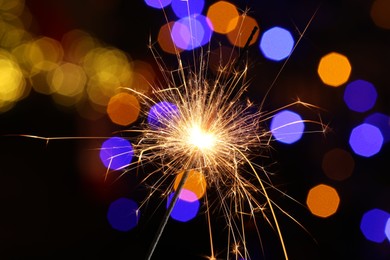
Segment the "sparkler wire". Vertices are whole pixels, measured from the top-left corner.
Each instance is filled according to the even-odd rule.
[[[175,191],[172,199],[163,218],[155,236],[150,248],[149,249],[146,258],[146,260],[150,260],[156,247],[163,232],[170,216],[173,210],[173,209],[177,202],[180,194],[189,175],[190,170],[186,169],[188,170],[185,170],[183,175]]]
[[[243,48],[241,53],[236,62],[236,66],[235,67],[239,66],[239,63],[242,59],[244,54],[248,49],[249,45],[258,29],[257,25],[256,27],[255,25],[254,27],[246,42],[244,47]]]

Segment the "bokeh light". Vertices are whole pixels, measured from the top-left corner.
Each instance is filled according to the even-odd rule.
[[[390,116],[387,115],[379,112],[376,112],[370,115],[365,118],[364,122],[375,126],[380,129],[381,132],[384,139],[384,142],[386,142],[390,141]]]
[[[13,56],[5,51],[0,52],[0,112],[4,112],[8,110],[12,107],[15,102],[22,98],[26,90],[26,84],[25,79],[21,70],[17,63],[14,60]]]
[[[311,188],[308,194],[306,202],[308,207],[312,214],[321,217],[325,218],[335,214],[339,206],[340,200],[339,196],[337,192],[333,187],[324,184],[320,184],[312,188]]]
[[[150,127],[153,128],[160,127],[165,125],[171,120],[179,115],[179,112],[177,106],[171,103],[167,102],[160,102],[152,106],[148,114],[147,120]]]
[[[66,60],[76,64],[82,64],[85,56],[92,50],[98,47],[102,47],[98,40],[93,37],[87,32],[78,29],[74,29],[64,34],[61,40],[62,45],[64,50],[64,56]]]
[[[59,63],[63,61],[64,51],[60,42],[48,37],[40,37],[23,43],[14,48],[12,52],[23,72],[25,78],[27,78],[36,92],[47,95],[52,94],[52,89],[47,81],[47,74],[51,71],[57,68]]]
[[[30,60],[33,65],[32,67],[33,73],[37,73],[41,71],[49,71],[62,60],[64,55],[64,51],[60,42],[56,40],[49,37],[44,37],[39,38],[32,42],[31,49],[29,55]]]
[[[322,163],[322,168],[325,175],[331,179],[335,180],[340,181],[344,180],[348,178],[352,175],[355,165],[355,161],[350,153],[340,148],[334,148],[326,153],[323,158]]]
[[[170,217],[178,221],[183,222],[187,222],[196,217],[196,214],[197,216],[199,210],[200,204],[199,200],[195,200],[196,196],[193,192],[183,189],[180,193],[179,197],[176,202],[171,213]],[[167,202],[167,209],[170,204],[175,193],[171,193],[168,197]]]
[[[185,0],[187,1],[179,0],[172,0],[171,6],[173,10],[177,17],[182,18],[189,16],[191,16],[197,14],[201,14],[203,10],[205,4],[204,0]]]
[[[364,123],[355,127],[351,132],[349,140],[349,143],[353,151],[358,155],[366,157],[370,157],[378,153],[381,149],[383,142],[383,137],[380,130],[376,127],[370,124]]]
[[[188,176],[185,182],[184,181],[183,189],[190,191],[194,194],[195,194],[195,200],[198,200],[203,197],[206,191],[207,183],[206,185],[206,180],[203,173],[200,172],[195,170],[190,170],[188,174]],[[175,179],[174,185],[174,189],[176,190],[184,174],[184,170],[183,172],[178,173]]]
[[[151,90],[151,86],[153,86],[155,82],[156,75],[153,67],[147,62],[139,60],[136,60],[131,63],[132,68],[133,68],[131,89],[143,94],[148,94]]]
[[[71,63],[65,62],[57,67],[53,70],[48,73],[47,78],[48,83],[50,86],[53,93],[53,99],[58,103],[65,106],[75,105],[81,98],[84,92],[87,80],[87,77],[84,70],[81,66]]]
[[[229,24],[233,24],[232,25],[236,24],[235,28],[231,31],[227,33],[227,37],[231,44],[235,46],[243,48],[247,42],[251,34],[255,27],[259,28],[257,21],[253,18],[247,15],[242,15],[238,17],[231,20]],[[249,43],[249,45],[253,45],[257,40],[259,35],[259,31],[258,29]]]
[[[139,115],[140,111],[140,105],[138,99],[132,95],[127,93],[121,92],[112,97],[109,102],[107,108],[107,113],[113,123],[124,126],[126,126],[136,121]]]
[[[111,97],[116,94],[120,87],[131,86],[132,81],[131,80],[132,70],[128,55],[116,48],[110,47],[99,47],[89,51],[83,59],[83,67],[89,79],[87,86],[87,90],[88,96],[93,103],[105,107],[107,105]]]
[[[218,1],[210,6],[208,10],[207,15],[213,26],[214,31],[218,33],[225,34],[235,29],[237,25],[239,14],[237,10],[236,6],[231,3],[224,1]]]
[[[201,15],[194,15],[182,18],[174,23],[171,34],[174,44],[181,49],[186,50],[191,50],[199,47],[204,45],[210,41],[212,33],[211,24],[209,20],[205,16]]]
[[[154,8],[161,9],[169,5],[170,3],[171,5],[172,0],[144,0],[147,5]]]
[[[25,17],[19,17],[12,13],[0,9],[3,19],[0,19],[0,46],[8,50],[11,50],[19,45],[24,42],[31,41],[32,35],[24,29],[28,27],[28,23],[26,27],[25,21]],[[19,1],[14,1],[17,2]]]
[[[363,215],[360,223],[360,227],[361,231],[368,241],[369,240],[373,242],[380,243],[382,243],[386,238],[385,229],[387,222],[390,217],[389,213],[380,209],[374,208],[364,213],[364,215]]]
[[[318,69],[317,71],[319,76],[324,84],[334,87],[338,87],[347,82],[350,76],[352,68],[350,63],[347,57],[339,53],[333,52],[322,57],[319,63]]]
[[[17,15],[21,15],[19,14],[23,11],[24,5],[24,0],[15,0],[11,1],[5,0],[1,0],[0,3],[0,10],[3,12],[11,13]]]
[[[282,60],[288,57],[292,51],[294,44],[294,40],[290,32],[283,28],[276,26],[264,32],[261,38],[259,47],[265,57],[271,60],[278,61]]]
[[[382,28],[385,29],[390,29],[390,1],[386,0],[376,0],[372,3],[370,15],[373,21],[377,26]]]
[[[179,53],[183,51],[184,50],[175,45],[172,38],[171,31],[175,23],[176,22],[169,22],[161,27],[159,31],[157,40],[162,50],[168,53],[173,54]]]
[[[138,204],[134,201],[130,199],[121,197],[112,202],[109,206],[107,213],[107,219],[112,228],[122,232],[126,232],[132,229],[137,226],[139,218]]]
[[[390,241],[390,217],[389,217],[386,223],[385,228],[385,234],[387,238],[388,241]]]
[[[112,137],[107,140],[103,142],[100,152],[100,158],[105,167],[112,170],[118,170],[123,168],[130,164],[134,153],[133,148],[130,142],[124,138],[118,137]]]
[[[283,110],[275,115],[272,119],[271,124],[271,128],[270,128],[274,138],[278,141],[287,144],[291,144],[297,141],[302,137],[304,129],[304,123],[300,115],[296,113],[289,110]]]
[[[377,97],[377,93],[375,88],[373,84],[367,81],[363,80],[356,80],[349,83],[346,87],[344,93],[344,100],[348,107],[352,110],[358,112],[365,112],[372,108],[375,104]]]

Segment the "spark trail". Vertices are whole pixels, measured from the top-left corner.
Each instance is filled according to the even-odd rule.
[[[149,163],[158,167],[155,171],[147,173],[143,181],[147,183],[149,178],[157,174],[161,175],[158,180],[151,184],[152,190],[150,195],[140,207],[158,190],[162,190],[165,195],[175,191],[175,197],[171,202],[146,258],[150,259],[183,187],[186,188],[186,182],[191,170],[195,170],[206,180],[207,192],[203,200],[209,229],[211,259],[216,259],[213,246],[212,227],[210,214],[213,210],[209,199],[213,197],[217,200],[228,228],[228,241],[226,259],[242,257],[247,260],[251,258],[247,248],[246,233],[244,225],[248,217],[255,227],[262,249],[260,233],[257,222],[260,214],[273,228],[279,238],[284,257],[289,259],[283,236],[276,214],[276,209],[300,225],[295,219],[276,204],[269,196],[267,190],[275,190],[284,196],[288,196],[273,185],[265,168],[254,162],[256,158],[268,156],[271,145],[272,132],[266,128],[265,123],[279,110],[299,104],[308,107],[316,107],[300,100],[270,112],[263,111],[264,99],[260,106],[255,105],[244,95],[249,85],[247,78],[248,64],[240,65],[251,39],[258,28],[255,27],[237,60],[232,55],[226,65],[220,64],[216,74],[209,73],[210,50],[202,47],[192,51],[192,61],[185,65],[181,54],[177,50],[176,55],[178,64],[176,69],[169,70],[151,44],[150,48],[164,77],[164,81],[160,88],[153,89],[151,97],[126,87],[125,90],[137,95],[147,109],[151,111],[155,108],[152,115],[145,113],[145,117],[153,117],[149,124],[144,123],[141,128],[127,131],[141,134],[134,144],[136,160],[128,166],[124,174]],[[284,63],[266,94],[271,90],[290,57]],[[326,128],[321,122],[305,121],[320,126],[319,132],[325,132]],[[314,17],[314,13],[296,44],[300,41]],[[171,181],[178,178],[180,183],[175,188]],[[184,176],[180,176],[179,172],[184,172]]]
[[[206,194],[198,197],[204,204],[210,239],[211,260],[216,260],[213,238],[211,212],[220,210],[226,223],[228,231],[226,259],[242,257],[247,260],[251,258],[247,245],[247,231],[244,226],[248,220],[253,223],[261,246],[261,237],[257,222],[263,217],[277,233],[285,259],[289,259],[282,231],[277,218],[277,211],[298,222],[269,197],[269,190],[277,191],[284,196],[290,197],[274,186],[265,167],[255,163],[255,159],[268,158],[271,147],[272,133],[265,125],[277,111],[263,111],[264,100],[258,107],[245,97],[249,84],[247,79],[248,63],[241,65],[243,53],[236,60],[232,55],[226,65],[220,64],[215,74],[209,72],[209,60],[211,51],[203,46],[192,52],[192,61],[186,65],[179,51],[176,52],[177,67],[170,71],[152,44],[150,48],[160,70],[163,74],[164,82],[158,87],[154,87],[150,96],[130,88],[121,89],[137,96],[143,105],[144,117],[149,120],[120,133],[130,132],[139,134],[132,141],[135,160],[127,166],[121,175],[131,174],[135,171],[143,176],[142,183],[152,186],[151,193],[140,206],[141,209],[155,193],[162,190],[164,197],[175,191],[175,194],[152,244],[146,259],[150,259],[182,189],[188,189],[186,185],[193,171],[197,172],[197,178],[205,179]],[[297,105],[315,108],[317,107],[299,100],[277,110]],[[142,167],[147,164],[153,165],[154,170],[150,172],[142,172]],[[320,126],[319,133],[327,130],[321,122],[306,121]],[[268,90],[267,96],[288,59],[287,59]],[[220,206],[216,210],[210,200],[216,200]],[[34,136],[27,136],[47,140],[67,138],[46,138]],[[149,184],[151,177],[157,176],[157,180]],[[179,185],[175,187],[174,181],[178,181]],[[304,31],[312,21],[314,14]],[[113,155],[112,159],[121,155]],[[297,44],[303,36],[302,33]]]

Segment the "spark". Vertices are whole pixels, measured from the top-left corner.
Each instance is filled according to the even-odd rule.
[[[175,193],[159,231],[152,244],[151,256],[182,188],[186,181],[191,170],[195,170],[203,175],[207,184],[207,191],[203,200],[210,241],[211,259],[216,259],[213,238],[213,230],[211,214],[219,210],[225,220],[228,231],[226,259],[237,258],[251,259],[247,245],[245,222],[252,221],[261,245],[261,237],[257,221],[260,215],[274,228],[280,241],[284,257],[288,259],[284,238],[276,214],[276,209],[300,225],[294,218],[270,198],[269,189],[295,200],[274,186],[265,167],[255,163],[255,159],[261,157],[267,158],[271,149],[272,132],[265,126],[267,122],[277,110],[269,112],[263,110],[265,97],[259,107],[244,98],[249,85],[247,78],[248,64],[241,65],[243,53],[235,60],[232,56],[226,66],[221,64],[216,74],[211,74],[208,69],[209,49],[203,48],[192,52],[193,63],[184,65],[183,57],[177,52],[177,68],[169,70],[151,44],[150,48],[165,80],[159,87],[153,88],[152,95],[148,96],[131,88],[121,89],[137,95],[143,106],[144,117],[149,117],[148,111],[160,104],[173,104],[173,108],[165,105],[160,106],[154,113],[154,123],[146,122],[120,133],[137,133],[133,145],[135,160],[129,164],[118,178],[133,171],[140,172],[147,163],[156,166],[154,170],[145,174],[142,181],[146,186],[153,175],[158,177],[150,183],[151,192],[139,207],[143,208],[156,192],[161,192],[163,197],[167,197],[171,192]],[[59,139],[68,139],[68,137],[48,138],[23,134],[24,137],[43,139],[47,141]],[[173,181],[180,172],[184,172],[178,188],[174,189]],[[306,107],[316,107],[299,100],[279,109],[300,104]],[[287,59],[266,93],[267,96],[285,66]],[[314,15],[304,31],[305,32],[313,19]],[[254,37],[255,27],[250,37]],[[242,51],[247,51],[248,45]],[[309,122],[317,124],[314,120]],[[219,204],[218,208],[212,206]]]
[[[208,57],[209,53],[203,54],[202,48],[199,55],[200,59],[197,63],[199,67],[184,67],[180,58],[177,70],[170,72],[166,76],[165,88],[154,90],[152,98],[129,88],[125,89],[138,95],[145,106],[150,108],[164,102],[174,105],[177,111],[169,109],[165,106],[161,106],[162,111],[155,114],[158,124],[143,124],[141,129],[131,129],[126,131],[141,133],[134,145],[135,156],[139,158],[127,167],[129,171],[147,163],[157,164],[157,170],[147,174],[144,181],[157,173],[162,175],[158,181],[152,184],[152,193],[161,189],[167,195],[172,187],[168,182],[179,173],[192,169],[202,173],[207,183],[207,189],[210,194],[215,193],[219,200],[223,214],[230,231],[231,241],[234,245],[245,244],[245,236],[244,221],[248,215],[256,222],[256,212],[262,212],[269,222],[277,231],[286,259],[287,255],[281,231],[274,210],[276,204],[268,197],[267,188],[274,188],[269,179],[268,174],[264,168],[252,162],[255,157],[266,156],[270,146],[271,133],[264,125],[264,120],[269,118],[269,113],[264,113],[250,102],[243,102],[243,96],[248,86],[246,79],[247,65],[241,70],[227,66],[222,68],[214,78],[207,75]],[[234,255],[241,255],[247,259],[248,251],[244,246],[241,253],[239,247],[234,251]],[[272,216],[269,220],[264,212],[264,208],[269,209]],[[206,202],[206,207],[209,212],[210,203]],[[156,240],[153,244],[153,251],[157,242]],[[209,223],[210,234],[212,228]]]
[[[234,248],[226,251],[226,260],[232,257],[250,259],[250,255],[246,246],[247,242],[245,224],[248,220],[253,223],[262,249],[260,232],[257,222],[260,214],[271,225],[276,232],[282,248],[284,257],[288,259],[285,243],[277,217],[276,209],[300,225],[301,224],[270,198],[268,191],[271,189],[297,202],[274,186],[265,167],[254,162],[256,158],[269,156],[271,146],[272,134],[265,124],[276,111],[299,104],[312,108],[316,106],[298,100],[277,110],[271,112],[263,111],[264,101],[258,106],[244,97],[249,85],[247,78],[248,64],[241,64],[243,53],[236,59],[230,56],[230,61],[225,66],[221,64],[216,74],[209,73],[208,66],[210,50],[202,47],[192,52],[192,63],[185,65],[182,55],[176,52],[178,66],[174,69],[168,69],[151,43],[150,48],[165,81],[158,87],[153,88],[152,95],[148,96],[130,88],[122,89],[137,95],[144,107],[144,117],[152,116],[146,111],[154,111],[152,123],[143,123],[140,128],[134,128],[123,131],[140,134],[133,143],[135,161],[128,165],[121,176],[135,170],[139,172],[147,163],[156,166],[154,171],[145,174],[143,181],[146,185],[153,175],[159,177],[150,184],[151,192],[140,206],[144,207],[155,192],[161,191],[164,196],[176,192],[152,244],[147,259],[150,259],[181,190],[192,169],[203,174],[207,184],[207,191],[203,200],[209,230],[211,259],[215,259],[211,219],[212,211],[222,211],[228,230],[228,248]],[[185,172],[176,191],[172,180],[181,172]],[[213,209],[212,197],[218,201],[219,209]],[[276,78],[267,91],[266,97],[275,84]],[[303,120],[308,122],[324,126],[321,122]],[[277,79],[286,64],[288,58],[277,75]],[[314,14],[304,31],[305,32],[313,19]],[[153,110],[156,105],[160,109]],[[247,51],[247,47],[242,51]]]

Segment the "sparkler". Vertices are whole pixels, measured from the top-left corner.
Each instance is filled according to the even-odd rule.
[[[244,226],[244,218],[249,215],[253,220],[258,234],[259,232],[256,222],[257,213],[261,212],[266,219],[277,231],[285,258],[288,257],[282,234],[275,212],[275,207],[287,215],[268,195],[267,188],[276,189],[272,184],[264,167],[253,162],[253,157],[266,156],[270,148],[271,132],[264,127],[264,122],[270,119],[275,111],[269,113],[262,111],[248,100],[243,102],[242,98],[248,86],[246,79],[247,65],[240,70],[228,65],[220,67],[214,79],[207,74],[208,54],[200,50],[199,60],[192,66],[184,67],[178,54],[178,69],[166,74],[166,88],[153,91],[154,99],[129,88],[125,89],[138,95],[147,107],[158,107],[152,116],[151,124],[144,124],[142,130],[126,130],[130,132],[140,132],[140,136],[134,147],[136,159],[123,174],[148,162],[159,166],[157,170],[148,174],[143,181],[156,173],[163,173],[159,180],[152,185],[152,193],[159,189],[172,176],[178,176],[178,172],[185,172],[176,191],[146,258],[150,259],[172,210],[184,185],[190,169],[196,170],[204,176],[208,191],[217,193],[223,214],[229,229],[229,247],[235,247],[234,255],[249,259],[249,252],[245,246],[246,242]],[[209,193],[205,199],[211,244],[211,259],[215,259],[210,220]],[[171,184],[167,188],[163,188],[165,194],[176,189]],[[302,101],[298,101],[287,106],[299,104],[310,106]],[[243,252],[238,251],[239,245],[243,246]],[[160,70],[167,72],[160,63]],[[271,219],[267,215],[268,209],[271,213]],[[153,51],[157,61],[159,56]],[[231,254],[228,250],[227,260]],[[233,60],[230,64],[236,64]]]
[[[207,56],[200,60],[201,67],[193,70],[183,68],[180,64],[178,72],[181,77],[182,84],[178,86],[172,79],[168,88],[160,91],[156,91],[157,101],[167,101],[177,106],[178,112],[162,105],[162,112],[157,113],[159,124],[142,131],[141,138],[136,146],[140,153],[138,163],[146,159],[152,161],[158,160],[162,162],[162,167],[168,167],[163,175],[174,175],[184,169],[185,173],[175,193],[175,198],[170,205],[165,218],[168,217],[184,184],[189,172],[188,169],[195,169],[203,174],[210,189],[218,191],[229,224],[235,226],[240,226],[233,219],[233,215],[242,214],[244,206],[243,197],[247,200],[251,215],[265,206],[255,198],[254,193],[262,193],[267,199],[267,203],[274,216],[272,203],[269,199],[264,184],[250,159],[255,152],[262,152],[263,148],[269,149],[270,133],[261,126],[262,115],[260,111],[250,111],[253,107],[251,103],[242,104],[241,97],[246,90],[247,84],[243,83],[247,68],[242,71],[234,71],[232,77],[225,77],[228,67],[222,68],[214,80],[209,80],[206,75]],[[261,187],[260,189],[253,185],[249,180],[244,178],[240,168],[241,164],[249,164],[251,168],[250,174],[258,181]],[[148,259],[150,258],[157,243],[158,237],[152,244]],[[153,105],[159,104],[144,96],[146,101],[151,101]],[[275,224],[281,238],[281,233],[276,220]],[[159,237],[165,224],[157,233]],[[234,240],[235,245],[240,242]]]
[[[256,26],[237,60],[231,58],[227,65],[220,64],[217,74],[212,77],[208,72],[208,66],[210,50],[193,51],[193,64],[185,66],[179,52],[176,53],[178,64],[177,70],[169,71],[153,47],[150,48],[165,79],[164,88],[152,90],[153,98],[129,88],[124,89],[137,95],[145,106],[151,108],[149,124],[144,124],[140,130],[126,130],[130,132],[139,132],[140,136],[134,145],[136,160],[128,166],[122,175],[146,163],[151,163],[158,166],[156,170],[147,174],[143,181],[145,182],[156,173],[163,173],[157,182],[153,182],[151,195],[159,189],[163,190],[165,195],[175,192],[145,259],[151,259],[165,226],[192,169],[201,174],[207,183],[207,192],[204,199],[209,230],[211,255],[209,259],[217,259],[213,246],[212,228],[210,216],[211,206],[209,197],[216,193],[229,231],[228,247],[226,259],[230,259],[231,253],[237,258],[250,259],[244,226],[245,218],[249,216],[253,222],[261,244],[260,233],[256,222],[259,212],[277,232],[285,259],[289,259],[282,233],[275,213],[277,209],[298,223],[295,219],[277,205],[268,194],[267,189],[273,189],[288,197],[287,195],[273,186],[265,168],[253,162],[255,157],[267,156],[272,134],[264,125],[276,111],[266,112],[261,110],[263,105],[256,107],[249,99],[242,101],[249,84],[246,79],[248,68],[248,63],[241,68],[239,64],[257,27]],[[169,182],[172,177],[179,178],[179,172],[184,172],[180,178],[179,185],[175,187]],[[299,100],[280,109],[299,104],[314,107]],[[165,182],[170,183],[165,188]],[[267,216],[269,210],[271,217]]]
[[[263,110],[263,104],[256,106],[248,99],[244,100],[244,95],[249,85],[247,78],[248,64],[244,64],[241,69],[239,65],[251,39],[257,30],[256,26],[237,60],[231,57],[227,65],[220,64],[216,74],[211,76],[208,70],[210,50],[201,48],[192,52],[193,64],[184,65],[181,55],[177,52],[178,69],[170,71],[152,46],[150,48],[165,79],[163,88],[153,90],[150,96],[127,87],[123,89],[137,95],[145,107],[154,113],[147,114],[149,123],[142,123],[140,129],[131,129],[123,131],[140,134],[133,145],[136,160],[125,167],[121,176],[134,170],[138,170],[147,163],[157,166],[154,171],[147,173],[142,182],[147,183],[150,178],[158,174],[158,180],[153,182],[151,194],[140,206],[141,209],[150,197],[158,190],[163,190],[166,197],[171,191],[175,193],[145,259],[151,258],[170,215],[186,184],[193,169],[205,179],[207,192],[204,199],[210,239],[211,260],[217,259],[213,244],[212,229],[210,214],[212,209],[210,201],[213,196],[217,198],[228,229],[228,248],[225,259],[229,259],[232,255],[250,260],[250,254],[246,246],[247,241],[244,223],[248,216],[253,223],[261,245],[260,232],[257,223],[259,213],[275,229],[279,238],[285,259],[289,258],[276,214],[276,209],[298,222],[271,199],[267,190],[272,189],[287,197],[287,195],[273,186],[266,169],[254,162],[255,158],[268,156],[272,134],[264,125],[276,111],[267,112]],[[278,110],[299,104],[310,107],[314,107],[299,100]],[[178,186],[173,185],[172,178],[180,178]],[[47,140],[67,138],[45,138],[34,136],[28,136]],[[275,80],[268,90],[273,87]],[[114,155],[112,159],[121,155]]]

